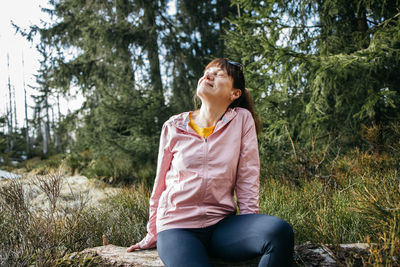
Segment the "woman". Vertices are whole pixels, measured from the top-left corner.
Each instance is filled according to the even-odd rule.
[[[150,217],[147,227],[148,233],[143,240],[127,249],[128,253],[137,249],[148,249],[156,246],[160,257],[167,267],[194,266],[212,266],[209,260],[209,256],[222,258],[231,261],[239,261],[261,256],[259,266],[290,266],[292,262],[293,244],[293,231],[289,224],[279,218],[258,213],[259,187],[259,159],[255,117],[251,100],[245,86],[242,65],[224,58],[219,58],[210,62],[205,69],[204,75],[199,80],[196,93],[201,101],[201,109],[191,112],[187,112],[171,117],[164,125],[161,134],[156,178],[150,201]],[[236,191],[237,204],[233,199]],[[238,205],[240,215],[236,215]]]

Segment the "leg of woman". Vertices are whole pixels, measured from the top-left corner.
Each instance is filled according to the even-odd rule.
[[[212,253],[224,259],[235,261],[247,260],[258,256],[262,256],[258,266],[260,267],[273,266],[292,266],[293,258],[294,236],[291,226],[283,220],[277,217],[261,214],[249,214],[241,215],[231,216],[219,222],[216,227],[211,240],[211,245]]]
[[[157,238],[157,250],[160,257],[166,267],[185,267],[189,266],[198,267],[212,267],[207,254],[207,251],[202,241],[201,233],[197,233],[188,229],[170,229],[158,233]]]

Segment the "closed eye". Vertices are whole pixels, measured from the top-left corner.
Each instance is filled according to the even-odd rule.
[[[221,71],[219,72],[218,72],[217,76],[222,77],[224,77],[226,75],[225,72]]]
[[[216,68],[211,68],[207,70],[203,73],[206,75],[211,75],[220,77],[224,77],[226,76],[226,72],[223,70],[219,68],[215,69]]]

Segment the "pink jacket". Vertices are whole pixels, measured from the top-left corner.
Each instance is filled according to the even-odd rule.
[[[258,213],[259,187],[259,158],[256,131],[254,121],[250,112],[242,108],[228,109],[222,118],[218,121],[213,133],[206,140],[198,135],[189,125],[189,112],[182,113],[174,116],[164,123],[161,133],[156,177],[150,201],[150,217],[147,226],[148,233],[144,239],[138,243],[141,249],[148,249],[156,246],[157,232],[173,228],[200,228],[212,225],[229,215],[235,214],[237,209],[234,199],[234,193],[236,189],[237,203],[241,214]]]

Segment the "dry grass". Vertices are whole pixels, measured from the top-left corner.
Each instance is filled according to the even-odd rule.
[[[370,244],[369,256],[363,258],[364,265],[395,266],[400,266],[400,188],[399,159],[384,153],[380,154],[373,154],[365,153],[355,150],[355,151],[339,159],[334,167],[335,174],[324,179],[320,177],[309,179],[300,179],[296,185],[287,181],[272,179],[264,180],[261,190],[261,212],[278,216],[290,222],[295,231],[296,243],[301,244],[306,242],[331,244],[365,242]]]
[[[120,190],[120,193],[112,196],[95,206],[90,205],[89,193],[71,191],[67,201],[60,201],[63,182],[65,178],[62,172],[56,172],[41,176],[34,177],[28,187],[23,180],[13,180],[0,186],[0,239],[0,266],[54,266],[58,259],[71,252],[78,251],[88,247],[102,245],[102,235],[106,233],[111,243],[127,246],[135,242],[144,235],[148,212],[147,200],[150,192],[143,186],[138,186],[134,188]],[[29,190],[46,196],[48,207],[38,208],[32,207],[31,202],[32,197]]]
[[[271,178],[262,180],[260,203],[261,212],[281,217],[291,223],[295,231],[296,243],[301,244],[306,242],[331,244],[365,242],[370,244],[369,255],[362,258],[364,265],[399,266],[400,244],[400,179],[398,169],[399,160],[386,154],[372,154],[356,151],[336,160],[332,175],[326,178],[320,177],[297,180],[296,184],[286,181]],[[94,201],[87,190],[78,191],[74,189],[88,185],[77,179],[74,184],[67,186],[68,196],[65,189],[67,179],[61,171],[43,176],[32,178],[28,186],[21,180],[14,180],[0,186],[0,232],[5,234],[0,235],[0,265],[39,266],[52,266],[66,254],[102,244],[102,237],[104,233],[112,245],[128,246],[140,240],[146,233],[145,225],[148,219],[148,201],[151,190],[143,184],[117,190],[104,199]],[[34,196],[41,195],[48,204],[37,200]],[[102,189],[109,190],[103,183]]]

